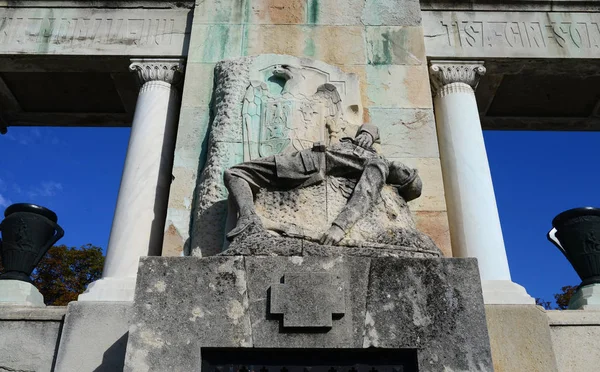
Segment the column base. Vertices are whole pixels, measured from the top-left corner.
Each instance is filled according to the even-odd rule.
[[[34,306],[37,307],[45,307],[44,298],[43,296],[35,286],[27,282],[16,280],[0,280],[0,305]]]
[[[595,283],[578,288],[572,297],[569,303],[568,308],[570,310],[600,310],[600,284]]]
[[[117,302],[122,301],[133,301],[136,282],[136,277],[112,278],[108,278],[103,278],[92,283],[88,287],[86,291],[78,296],[78,301],[113,301]]]
[[[484,301],[485,304],[501,304],[505,305],[516,304],[535,304],[535,299],[529,295],[524,287],[509,280],[482,280],[482,286]]]

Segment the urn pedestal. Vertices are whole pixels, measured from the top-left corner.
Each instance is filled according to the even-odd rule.
[[[582,281],[569,303],[569,309],[600,309],[600,208],[584,207],[565,211],[556,216],[552,222],[553,227],[548,234],[548,238],[566,257],[572,265]]]

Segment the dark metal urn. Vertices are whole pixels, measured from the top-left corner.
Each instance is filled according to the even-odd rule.
[[[548,232],[548,239],[562,251],[582,280],[580,288],[589,284],[600,283],[600,208],[585,207],[583,208],[577,208],[568,210],[557,215],[552,221],[553,229]]]
[[[64,231],[57,223],[57,215],[49,209],[34,204],[20,203],[9,206],[5,211],[5,218],[0,225],[2,236],[0,243],[0,253],[5,271],[0,277],[2,279],[18,280],[31,282],[30,274],[49,249],[64,235]]]

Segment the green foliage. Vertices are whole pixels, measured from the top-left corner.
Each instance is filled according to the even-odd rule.
[[[88,284],[98,279],[100,279],[104,262],[104,258],[101,248],[88,244],[79,248],[62,245],[52,247],[41,261],[34,271],[32,278],[35,285],[44,297],[46,305],[62,306],[66,305],[70,302],[76,300],[78,295],[84,292]],[[0,272],[4,271],[0,261]]]
[[[562,292],[554,295],[555,300],[557,305],[557,309],[564,310],[568,308],[568,305],[571,298],[577,289],[577,286],[565,286],[561,288]]]
[[[535,298],[536,305],[541,306],[547,310],[567,310],[569,302],[571,298],[577,289],[577,286],[563,286],[561,289],[561,293],[554,294],[554,298],[556,303],[556,307],[552,306],[550,301],[545,301],[540,298]]]

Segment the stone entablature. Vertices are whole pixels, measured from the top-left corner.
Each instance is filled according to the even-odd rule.
[[[529,12],[439,11],[424,11],[423,18],[426,52],[428,57],[443,58],[484,58],[600,58],[600,13]]]
[[[117,55],[140,56],[156,55],[165,56],[185,56],[189,45],[190,27],[192,17],[190,9],[125,9],[61,8],[0,8],[0,23],[3,27],[0,33],[0,54],[43,54],[80,55]]]

